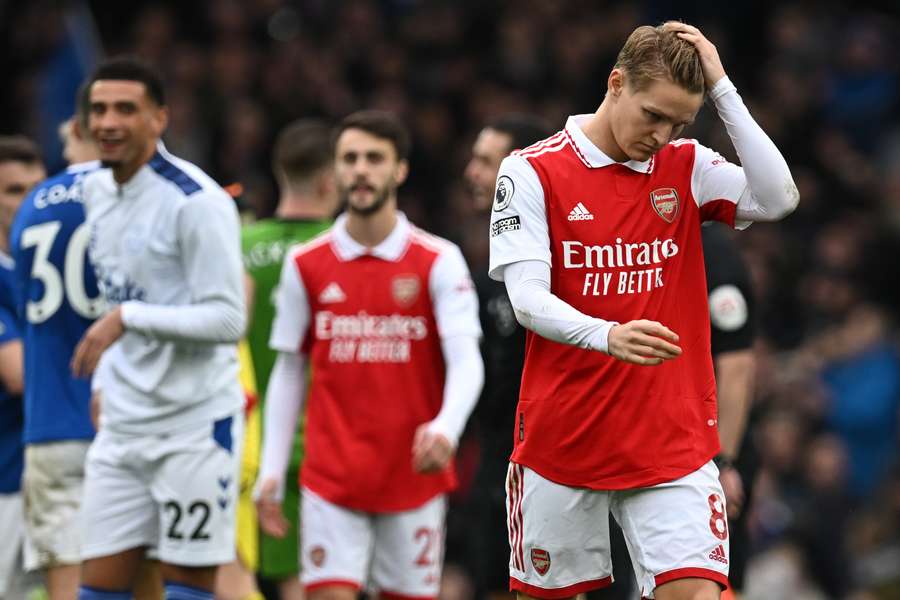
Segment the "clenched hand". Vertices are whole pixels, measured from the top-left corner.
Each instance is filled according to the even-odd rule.
[[[121,307],[117,307],[91,325],[82,338],[75,350],[71,365],[72,371],[76,377],[88,377],[93,373],[104,351],[123,335],[124,329],[121,314]]]
[[[675,333],[658,322],[646,320],[635,320],[627,323],[613,326],[610,330],[608,337],[608,351],[610,355],[622,361],[640,365],[651,366],[660,364],[665,360],[675,358],[682,353],[681,348],[676,345],[679,339]]]

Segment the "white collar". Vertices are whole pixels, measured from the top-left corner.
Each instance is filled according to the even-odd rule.
[[[576,152],[583,162],[590,168],[599,168],[614,164],[621,164],[637,172],[644,173],[651,173],[653,165],[653,157],[643,162],[631,160],[619,163],[600,150],[583,132],[582,127],[588,120],[594,116],[593,114],[572,115],[567,119],[565,130]]]
[[[351,237],[346,228],[347,214],[341,214],[337,219],[333,228],[333,239],[332,243],[338,257],[343,261],[348,261],[366,255],[370,255],[387,261],[396,262],[404,255],[408,245],[411,226],[403,213],[397,211],[397,222],[388,236],[376,246],[371,248],[361,244]]]
[[[73,163],[67,167],[66,172],[70,174],[75,174],[97,169],[101,167],[101,163],[98,159],[79,163]]]

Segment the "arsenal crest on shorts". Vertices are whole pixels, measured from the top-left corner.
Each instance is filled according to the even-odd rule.
[[[393,297],[397,304],[404,308],[409,306],[417,299],[420,289],[420,285],[419,278],[413,274],[405,274],[394,277],[391,287]]]
[[[548,551],[538,548],[531,548],[531,560],[536,572],[542,576],[547,573],[551,565],[551,559]]]
[[[679,201],[677,193],[674,188],[659,188],[650,192],[651,205],[659,216],[668,223],[673,223],[678,213],[679,205]]]
[[[324,564],[326,555],[325,549],[321,546],[317,545],[310,550],[310,557],[311,561],[316,567],[320,567]]]

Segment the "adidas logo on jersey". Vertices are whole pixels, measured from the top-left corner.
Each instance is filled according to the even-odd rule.
[[[585,221],[594,219],[594,215],[590,213],[590,212],[580,201],[571,211],[568,216],[568,221]]]
[[[346,301],[346,296],[340,286],[335,282],[330,282],[319,295],[319,302],[323,304],[336,303]]]
[[[709,558],[727,565],[728,561],[723,547],[720,543],[709,555]]]

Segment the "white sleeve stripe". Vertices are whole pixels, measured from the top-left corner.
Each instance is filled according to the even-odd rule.
[[[452,248],[452,243],[439,237],[424,231],[416,227],[412,227],[410,231],[410,236],[411,240],[438,254],[446,252]]]
[[[537,142],[527,147],[520,150],[516,150],[513,154],[523,155],[540,149],[549,145],[554,145],[559,142],[564,132],[560,131],[552,136],[543,140]]]
[[[330,229],[318,235],[306,242],[293,246],[290,250],[288,256],[288,260],[294,260],[298,257],[303,255],[332,241],[332,233]]]
[[[554,145],[548,146],[526,153],[516,153],[516,156],[526,159],[537,157],[547,153],[556,152],[562,150],[566,145],[570,143],[567,139],[562,139],[559,141],[554,143]]]

